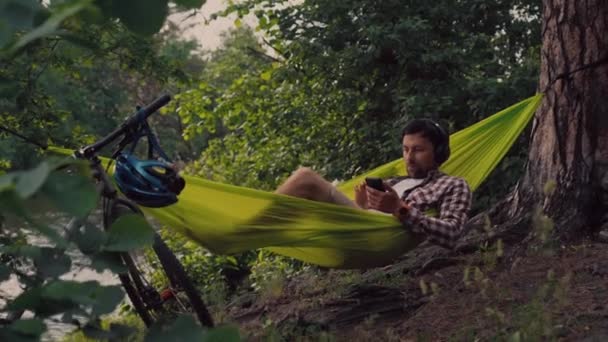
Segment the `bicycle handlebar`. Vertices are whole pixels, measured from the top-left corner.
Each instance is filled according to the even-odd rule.
[[[151,104],[143,108],[142,108],[130,118],[126,122],[124,125],[130,126],[144,121],[153,113],[168,103],[172,98],[166,94],[154,100]]]
[[[137,128],[139,124],[145,121],[149,116],[168,103],[172,98],[166,94],[155,100],[147,106],[140,109],[134,114],[127,119],[115,130],[97,142],[80,149],[76,152],[80,158],[81,157],[88,158],[107,145],[122,134],[133,128]]]

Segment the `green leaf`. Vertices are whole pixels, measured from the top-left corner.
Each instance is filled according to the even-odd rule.
[[[34,310],[41,302],[41,293],[42,289],[38,288],[33,288],[25,291],[18,296],[13,301],[9,303],[8,308],[11,311],[30,310]]]
[[[57,34],[62,38],[69,42],[73,44],[87,49],[93,50],[101,49],[99,41],[93,41],[86,39],[79,35],[71,32],[61,32]],[[83,66],[91,66],[90,63],[88,65],[86,61],[83,61]]]
[[[71,258],[65,254],[63,250],[54,248],[44,247],[46,248],[41,248],[39,257],[35,259],[35,264],[40,276],[47,278],[55,278],[68,272],[71,267]]]
[[[3,253],[15,256],[23,257],[28,258],[37,258],[42,255],[41,248],[36,246],[28,245],[13,245],[9,246],[0,246],[0,253]]]
[[[42,297],[58,301],[67,301],[78,304],[90,305],[95,304],[93,293],[94,294],[96,287],[100,286],[98,282],[94,281],[82,282],[58,280],[53,282],[52,282],[42,288],[41,295]]]
[[[71,215],[78,217],[84,217],[97,206],[98,195],[94,185],[90,179],[81,173],[71,174],[67,174],[63,172],[57,171],[50,174],[42,189],[42,193],[46,196],[61,210]]]
[[[0,96],[7,98],[16,98],[21,91],[21,87],[18,81],[12,78],[6,77],[0,74]],[[2,165],[2,168],[8,168],[10,161],[8,165]],[[0,27],[3,25],[0,21]],[[0,36],[3,35],[0,31]],[[0,47],[3,44],[0,42]],[[2,38],[0,37],[0,41]]]
[[[118,274],[128,272],[126,267],[120,258],[119,253],[113,252],[101,252],[103,253],[98,253],[91,256],[92,261],[91,266],[95,271],[101,272],[107,269],[114,273]]]
[[[62,323],[70,324],[74,324],[74,321],[77,320],[77,317],[89,316],[89,312],[87,312],[87,310],[77,307],[73,307],[63,311],[60,319]]]
[[[32,195],[44,184],[51,170],[47,162],[41,162],[36,168],[26,171],[21,172],[17,174],[16,189],[17,194],[23,199],[29,198]]]
[[[9,26],[6,21],[2,20],[0,20],[0,48],[5,46],[9,44],[14,34],[14,30],[12,30]]]
[[[273,72],[272,69],[271,69],[262,73],[260,76],[262,80],[266,81],[270,80]]]
[[[15,185],[16,174],[14,173],[10,173],[0,176],[0,192],[8,190],[14,189]]]
[[[127,340],[127,337],[133,334],[137,330],[131,327],[114,323],[110,324],[109,330],[104,329],[96,322],[89,322],[82,330],[85,336],[96,340],[121,340]]]
[[[71,238],[76,244],[81,252],[85,254],[91,254],[100,251],[102,247],[105,243],[107,239],[106,233],[94,225],[92,224],[86,223],[81,227],[75,227],[76,231],[70,233]]]
[[[93,312],[103,314],[111,312],[124,297],[124,295],[119,285],[103,286],[96,281],[92,281],[82,282],[58,280],[45,285],[40,294],[44,298],[56,301],[65,302],[88,306],[92,306]]]
[[[124,293],[121,286],[117,285],[113,285],[111,286],[106,286],[98,288],[95,294],[95,304],[93,308],[92,314],[95,316],[99,316],[113,312],[115,309],[124,298]]]
[[[35,0],[16,0],[8,1],[0,1],[0,48],[5,46],[11,42],[14,38],[16,31],[31,28],[34,22],[34,17],[36,12],[40,6]]]
[[[196,9],[202,7],[206,2],[206,0],[174,0],[174,3],[184,8],[189,9]]]
[[[46,331],[46,326],[41,319],[22,319],[14,322],[10,325],[10,329],[15,332],[21,334],[31,336],[39,336]]]
[[[0,282],[2,282],[9,279],[11,274],[11,270],[7,267],[4,265],[0,264]]]
[[[51,15],[44,23],[20,38],[15,45],[11,49],[13,53],[31,42],[40,38],[54,34],[64,20],[76,14],[85,8],[90,5],[91,0],[83,1],[74,1],[63,4],[53,11]]]
[[[82,328],[82,333],[87,337],[94,340],[108,340],[112,338],[112,336],[111,332],[102,328],[102,327],[97,324],[93,324],[89,323]]]
[[[103,249],[109,251],[128,251],[144,247],[152,244],[154,239],[154,231],[146,221],[142,215],[134,214],[128,214],[120,217],[113,223],[108,232],[108,239]]]
[[[135,328],[121,324],[111,323],[110,326],[110,331],[112,335],[112,338],[118,340],[126,340],[126,338],[138,331]]]
[[[167,0],[124,0],[120,1],[113,1],[112,13],[117,17],[132,31],[143,35],[151,35],[158,32],[162,27],[168,14],[168,5]]]
[[[0,194],[0,208],[1,212],[11,213],[11,214],[21,218],[28,222],[31,227],[50,239],[59,247],[66,247],[67,241],[53,229],[45,225],[38,223],[28,212],[24,206],[22,201],[14,191],[2,191]]]
[[[192,316],[185,316],[183,315],[178,317],[172,325],[164,331],[163,328],[162,323],[157,323],[150,328],[144,340],[146,342],[180,341],[205,341],[202,328],[197,324]]]
[[[240,334],[238,328],[234,326],[227,325],[218,327],[205,331],[205,336],[204,341],[209,342],[233,342],[231,341],[237,342],[241,341]]]
[[[40,8],[40,4],[34,0],[20,0],[14,1],[9,1],[3,6],[0,5],[2,12],[2,19],[6,19],[12,28],[19,29],[28,29],[32,27],[35,14]]]

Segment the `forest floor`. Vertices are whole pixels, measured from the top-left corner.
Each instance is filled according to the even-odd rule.
[[[529,341],[547,340],[570,341],[608,341],[608,245],[596,242],[586,241],[565,247],[527,249],[523,252],[510,253],[499,248],[486,248],[470,254],[450,254],[434,259],[415,269],[408,267],[408,260],[419,256],[407,255],[392,265],[386,267],[366,270],[327,270],[315,268],[280,282],[260,295],[244,295],[229,304],[223,320],[237,324],[246,340],[297,341],[307,340],[346,341],[466,341],[482,340]]]

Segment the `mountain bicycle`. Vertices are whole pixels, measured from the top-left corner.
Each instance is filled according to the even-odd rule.
[[[98,141],[75,151],[74,157],[88,162],[102,201],[103,226],[106,231],[119,217],[129,214],[143,215],[138,205],[150,207],[161,207],[177,202],[177,196],[186,184],[172,167],[171,161],[160,146],[146,119],[170,101],[170,95],[163,95],[145,107],[137,107],[137,112],[125,120],[117,129]],[[194,313],[203,326],[211,327],[214,325],[212,317],[198,292],[179,261],[159,235],[155,231],[152,249],[168,281],[168,287],[160,289],[156,287],[150,279],[150,272],[146,272],[142,257],[134,252],[120,253],[120,260],[128,272],[119,273],[119,278],[134,309],[147,326],[164,319],[169,315],[184,313]],[[134,155],[136,147],[142,138],[148,138],[148,159],[138,160]],[[97,152],[113,144],[115,149],[110,158],[111,162],[105,168]],[[69,233],[86,223],[86,217],[71,220],[66,229]],[[116,164],[114,172],[114,182],[110,179],[109,168],[112,162]]]

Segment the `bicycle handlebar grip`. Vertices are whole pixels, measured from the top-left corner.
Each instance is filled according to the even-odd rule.
[[[153,113],[159,109],[167,104],[171,99],[170,95],[166,94],[162,96],[153,101],[152,103],[145,107],[139,110],[136,116],[136,120],[138,121],[142,121],[144,120]]]
[[[171,99],[170,95],[165,94],[152,102],[152,103],[145,107],[140,109],[123,123],[121,126],[99,141],[92,145],[87,146],[79,150],[76,155],[78,157],[88,158],[100,149],[104,147],[120,135],[125,133],[129,129],[147,119],[147,117],[168,103]]]

